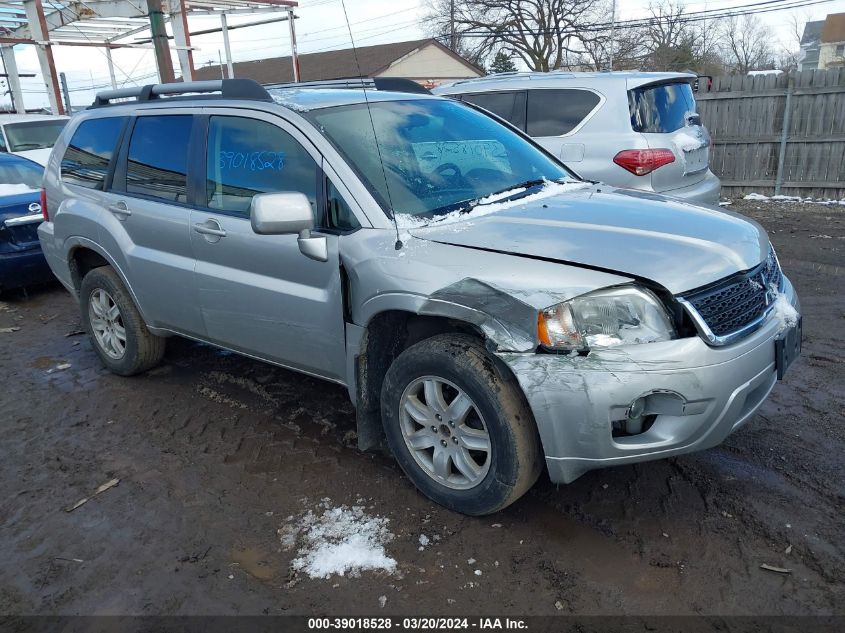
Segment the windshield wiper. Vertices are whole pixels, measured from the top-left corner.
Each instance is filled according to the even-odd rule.
[[[539,179],[533,179],[524,181],[524,182],[509,186],[501,190],[476,198],[476,200],[480,200],[504,194],[511,190],[522,189],[523,191],[514,192],[511,196],[507,196],[503,198],[495,200],[497,203],[511,198],[514,196],[525,193],[525,191],[534,187],[542,185],[551,181],[541,178]],[[490,202],[478,203],[475,206],[479,204],[492,204],[495,201],[491,201]]]
[[[13,151],[25,151],[35,149],[43,149],[47,146],[39,143],[18,143],[13,146]]]

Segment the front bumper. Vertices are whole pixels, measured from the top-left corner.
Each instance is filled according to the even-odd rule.
[[[589,470],[662,458],[712,447],[718,444],[753,416],[773,388],[776,381],[774,341],[783,330],[783,324],[773,315],[763,327],[735,344],[723,347],[710,347],[701,337],[593,351],[587,356],[505,353],[497,354],[510,368],[520,384],[535,417],[552,482],[569,483]],[[615,421],[625,421],[632,402],[644,396],[656,418],[648,429],[639,434],[614,437],[612,431]],[[785,279],[784,295],[798,308],[798,302],[791,284]]]
[[[38,246],[21,250],[14,250],[0,253],[0,289],[20,288],[53,280],[53,276],[42,252]]]

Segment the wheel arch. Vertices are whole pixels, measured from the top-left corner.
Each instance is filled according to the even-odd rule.
[[[67,250],[67,259],[73,285],[77,296],[79,296],[82,280],[89,271],[100,266],[108,266],[113,269],[126,289],[146,324],[148,322],[143,309],[132,286],[129,282],[123,269],[107,251],[95,242],[86,238],[78,237],[71,237],[65,243]]]
[[[356,417],[359,450],[367,450],[380,446],[385,438],[381,421],[381,389],[388,370],[393,362],[402,352],[420,341],[442,334],[468,334],[482,342],[488,350],[496,348],[496,343],[489,338],[478,324],[446,314],[429,314],[401,308],[392,308],[373,313],[363,327],[359,345],[354,352],[354,383],[353,395],[356,406]],[[490,354],[492,360],[507,379],[519,386],[509,367],[494,355]]]

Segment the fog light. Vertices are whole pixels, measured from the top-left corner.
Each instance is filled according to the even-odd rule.
[[[633,401],[629,407],[627,413],[628,419],[636,419],[641,418],[645,410],[646,403],[645,398],[641,397]]]

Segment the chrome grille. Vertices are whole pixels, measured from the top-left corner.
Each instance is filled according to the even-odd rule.
[[[782,273],[774,252],[771,251],[766,261],[742,276],[733,276],[710,288],[685,297],[686,302],[692,306],[715,337],[729,336],[756,322],[766,314],[773,300],[773,294],[782,288]]]

